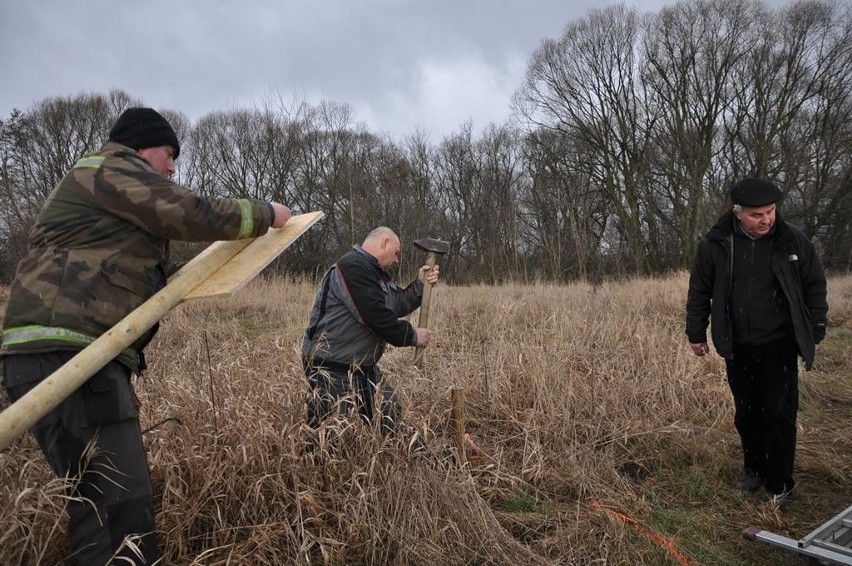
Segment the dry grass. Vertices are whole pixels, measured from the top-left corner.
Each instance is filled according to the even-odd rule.
[[[817,370],[802,374],[799,453],[800,503],[784,514],[764,509],[731,487],[741,462],[723,364],[718,358],[697,359],[689,352],[682,329],[686,276],[589,286],[520,285],[435,288],[430,324],[436,332],[421,372],[411,367],[411,349],[391,349],[382,366],[403,397],[409,432],[398,438],[384,441],[357,422],[331,423],[314,432],[304,426],[304,386],[298,350],[315,288],[311,283],[258,280],[237,298],[183,305],[168,316],[148,355],[154,364],[138,385],[148,446],[160,529],[168,564],[678,564],[698,564],[801,563],[798,557],[770,546],[742,541],[740,531],[751,524],[799,538],[852,502],[852,439],[847,426],[852,416],[852,276],[830,281],[831,330],[820,350]],[[4,564],[63,563],[65,555],[62,483],[52,478],[29,436],[0,453],[0,561]],[[457,465],[449,428],[450,390],[464,387],[467,428],[479,449],[470,446],[468,467]],[[409,449],[413,432],[427,439],[425,452]],[[606,509],[629,515],[639,523],[630,523]]]

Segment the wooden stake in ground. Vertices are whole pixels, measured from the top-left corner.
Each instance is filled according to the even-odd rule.
[[[467,463],[465,436],[465,422],[464,399],[464,388],[460,387],[453,387],[451,391],[452,407],[451,419],[455,445],[458,453],[459,464],[464,467]]]
[[[292,217],[282,229],[271,229],[261,238],[215,242],[189,262],[172,277],[166,286],[110,329],[0,414],[0,449],[4,448],[21,435],[152,327],[173,308],[185,300],[228,295],[240,289],[323,216],[323,212],[313,212]]]

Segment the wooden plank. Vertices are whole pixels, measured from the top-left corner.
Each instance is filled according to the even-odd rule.
[[[263,236],[250,241],[248,245],[221,267],[210,277],[199,285],[185,297],[185,301],[198,299],[228,296],[241,289],[323,216],[323,212],[313,212],[294,216],[290,219],[282,230],[271,229]],[[233,242],[217,242],[214,246],[229,244]]]

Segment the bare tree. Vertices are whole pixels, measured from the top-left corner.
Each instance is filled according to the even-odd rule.
[[[565,281],[574,279],[589,280],[596,276],[596,264],[600,262],[600,254],[608,212],[599,192],[590,190],[591,184],[584,171],[577,168],[574,156],[581,154],[580,148],[570,147],[571,140],[556,131],[541,129],[526,137],[524,147],[526,172],[519,203],[527,239],[525,247],[526,254],[540,275],[548,279]]]
[[[640,20],[635,10],[615,6],[592,12],[582,20],[568,25],[559,41],[547,40],[532,57],[524,84],[516,95],[516,107],[534,127],[556,130],[569,138],[587,160],[575,166],[598,192],[604,195],[612,212],[609,249],[631,265],[634,271],[647,272],[653,267],[654,257],[646,243],[658,240],[658,221],[644,199],[650,176],[650,135],[659,110],[646,104],[647,96],[640,75],[642,64],[637,46],[640,38]]]
[[[260,200],[270,200],[272,189],[278,182],[274,159],[276,146],[281,137],[281,130],[274,115],[252,110],[241,110],[209,114],[200,120],[191,138],[193,143],[193,178],[206,184],[197,188],[201,192],[210,196],[220,195],[235,198],[248,198]]]
[[[784,207],[790,217],[800,225],[808,236],[828,243],[829,221],[843,223],[837,215],[848,195],[848,179],[852,146],[852,40],[852,5],[805,1],[788,7],[781,15],[780,27],[793,45],[787,51],[788,57],[797,59],[795,76],[800,77],[794,96],[800,100],[794,116],[785,121],[778,134],[778,156],[783,171],[778,177],[787,190]]]
[[[648,18],[642,45],[646,61],[643,77],[649,88],[652,104],[660,110],[652,134],[654,140],[652,190],[649,203],[661,218],[669,218],[667,237],[656,253],[668,256],[667,265],[685,267],[694,254],[700,234],[715,217],[719,204],[718,182],[710,178],[711,167],[722,146],[718,126],[739,87],[731,75],[759,42],[757,30],[763,13],[757,1],[725,0],[700,0],[693,2],[680,2]]]
[[[455,259],[447,275],[460,277],[468,270],[477,266],[480,258],[476,243],[471,233],[477,213],[477,199],[475,183],[477,172],[473,149],[472,128],[471,123],[464,123],[460,132],[443,139],[435,154],[434,167],[435,179],[441,206],[447,213],[448,223],[446,237],[455,253]]]
[[[29,226],[54,187],[80,157],[99,148],[105,139],[121,108],[115,106],[115,102],[130,103],[131,99],[119,91],[114,91],[107,97],[95,94],[83,94],[66,98],[58,97],[44,99],[26,112],[14,111],[10,119],[2,123],[2,171],[0,175],[0,224],[5,242],[7,265],[4,271],[8,273],[21,255]]]
[[[524,237],[518,206],[523,171],[521,146],[517,133],[507,125],[497,126],[491,124],[484,132],[475,146],[478,169],[477,183],[480,195],[478,204],[476,240],[492,282],[503,281],[517,275],[525,276],[526,263],[521,256]]]

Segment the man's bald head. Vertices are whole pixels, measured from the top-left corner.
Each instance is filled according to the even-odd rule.
[[[384,270],[388,270],[398,265],[401,244],[399,238],[391,228],[381,226],[372,230],[367,236],[362,244],[362,249],[377,259],[380,267]]]

